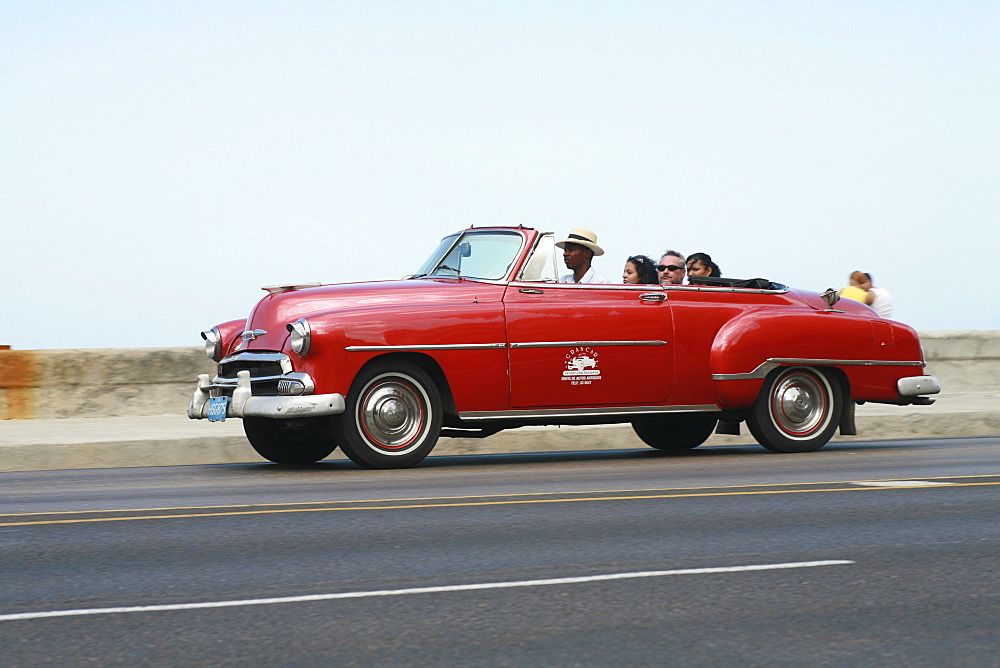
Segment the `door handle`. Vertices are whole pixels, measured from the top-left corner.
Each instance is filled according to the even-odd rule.
[[[639,298],[644,301],[657,302],[663,302],[666,298],[665,294],[661,292],[658,293],[645,293],[641,294]]]
[[[543,294],[544,291],[542,289],[526,288],[522,288],[518,290],[520,293],[531,294]]]

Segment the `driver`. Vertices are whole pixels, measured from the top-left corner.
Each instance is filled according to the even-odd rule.
[[[597,235],[592,231],[582,228],[573,228],[566,239],[554,244],[563,250],[564,263],[571,273],[560,276],[559,283],[610,283],[607,279],[592,268],[591,264],[593,257],[603,255],[604,251],[597,243]]]

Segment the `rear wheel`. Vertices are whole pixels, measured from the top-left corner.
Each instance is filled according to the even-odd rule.
[[[648,445],[659,450],[670,451],[681,451],[693,449],[706,441],[712,433],[717,423],[716,414],[706,413],[675,413],[637,418],[632,421],[633,431]]]
[[[442,422],[442,407],[439,391],[429,376],[415,364],[401,360],[388,360],[374,363],[362,370],[353,383],[346,402],[346,407],[337,424],[338,441],[344,453],[358,465],[368,468],[403,468],[415,465],[428,455],[438,440]]]
[[[276,419],[257,417],[244,417],[243,422],[244,430],[248,440],[256,452],[266,459],[279,464],[303,464],[312,463],[323,459],[330,455],[336,447],[332,431],[332,423],[329,418],[321,417],[294,419]]]
[[[766,380],[747,420],[747,424],[751,432],[760,445],[774,452],[810,452],[822,448],[830,439],[838,426],[844,405],[842,394],[829,377],[820,370],[808,367],[784,367],[773,372]]]

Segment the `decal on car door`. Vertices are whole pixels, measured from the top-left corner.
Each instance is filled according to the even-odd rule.
[[[569,381],[571,385],[589,385],[596,381],[601,380],[601,373],[597,365],[598,352],[589,347],[578,347],[570,350],[565,356],[565,369],[562,373],[562,381]]]

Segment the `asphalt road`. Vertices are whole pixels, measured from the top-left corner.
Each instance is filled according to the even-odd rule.
[[[252,664],[257,665],[723,665],[996,665],[1000,659],[1000,438],[834,443],[819,453],[774,455],[755,447],[709,448],[674,457],[647,450],[525,455],[430,458],[418,469],[364,472],[343,459],[290,470],[267,464],[0,473],[0,665]]]

